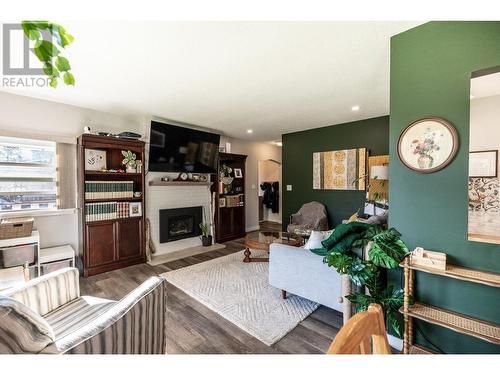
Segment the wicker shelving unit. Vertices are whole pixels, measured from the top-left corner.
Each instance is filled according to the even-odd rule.
[[[500,346],[500,326],[494,323],[473,318],[447,310],[417,302],[410,306],[410,296],[414,296],[414,271],[419,271],[432,274],[495,287],[500,287],[500,274],[482,271],[451,265],[447,265],[446,270],[442,271],[417,265],[410,265],[409,257],[399,265],[404,268],[404,278],[405,282],[404,289],[404,304],[400,311],[404,316],[404,322],[405,324],[403,342],[403,354],[435,354],[432,351],[424,347],[413,344],[413,319],[418,319],[496,344]]]

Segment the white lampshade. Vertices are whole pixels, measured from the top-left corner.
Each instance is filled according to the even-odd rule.
[[[370,179],[387,180],[388,180],[388,172],[389,170],[388,166],[372,166],[370,172]]]

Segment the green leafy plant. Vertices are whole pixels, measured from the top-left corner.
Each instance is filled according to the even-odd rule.
[[[59,80],[62,76],[63,82],[67,85],[75,85],[75,79],[71,71],[71,66],[67,58],[61,55],[61,49],[63,49],[74,41],[74,37],[65,30],[61,25],[47,21],[22,21],[22,27],[25,35],[31,40],[35,42],[34,49],[34,53],[43,65],[43,71],[49,78],[49,83],[51,87],[56,88]],[[47,31],[52,35],[55,45],[52,41],[43,39],[42,31]]]
[[[403,291],[391,285],[386,287],[381,274],[381,268],[392,269],[398,267],[400,262],[409,254],[407,247],[401,239],[401,235],[396,229],[392,228],[385,230],[380,226],[376,225],[367,226],[363,232],[358,231],[361,225],[350,223],[358,229],[357,236],[353,236],[349,229],[350,224],[343,225],[340,229],[343,235],[336,238],[337,242],[333,245],[329,251],[325,249],[317,249],[316,254],[327,251],[324,261],[328,266],[333,267],[341,274],[346,274],[354,284],[361,288],[366,287],[368,294],[362,291],[345,296],[348,300],[356,305],[356,312],[365,311],[371,303],[378,303],[384,311],[388,322],[392,327],[398,336],[401,336],[401,326],[398,316],[398,310],[403,304]],[[369,260],[361,259],[353,250],[357,248],[363,248],[367,245],[371,246],[368,252]],[[346,251],[346,245],[350,243],[350,249]],[[335,246],[342,242],[342,246]]]
[[[137,164],[136,158],[136,154],[134,153],[129,150],[125,151],[121,151],[121,152],[124,157],[122,164],[130,168],[136,168]]]
[[[202,234],[205,237],[209,237],[209,232],[208,228],[206,224],[200,223],[199,226],[200,230],[201,228]]]

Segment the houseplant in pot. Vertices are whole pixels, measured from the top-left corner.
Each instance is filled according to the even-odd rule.
[[[345,224],[340,224],[335,230],[330,237],[322,242],[322,248],[310,250],[324,257],[324,263],[336,269],[339,274],[348,275],[353,284],[357,286],[358,290],[344,297],[356,305],[356,312],[365,311],[371,303],[377,303],[382,307],[387,322],[393,329],[396,334],[401,337],[402,329],[398,310],[403,304],[404,290],[393,285],[387,285],[382,273],[383,269],[396,269],[404,258],[409,255],[408,247],[401,239],[401,234],[394,228],[386,229],[379,225],[372,225],[359,222],[352,222]],[[367,259],[355,249],[369,249]]]
[[[199,226],[202,232],[201,241],[202,239],[202,245],[205,246],[211,246],[212,244],[212,235],[210,235],[208,229],[207,225],[200,223]]]
[[[136,154],[132,152],[129,150],[125,151],[122,151],[122,154],[124,157],[122,164],[126,166],[126,172],[129,173],[136,173],[137,162],[136,158]]]

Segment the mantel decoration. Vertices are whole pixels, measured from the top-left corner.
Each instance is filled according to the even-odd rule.
[[[421,173],[429,173],[436,172],[444,168],[451,163],[457,152],[459,143],[458,134],[454,126],[446,120],[436,117],[426,117],[413,122],[402,132],[399,138],[397,147],[398,157],[405,166],[414,171]]]

